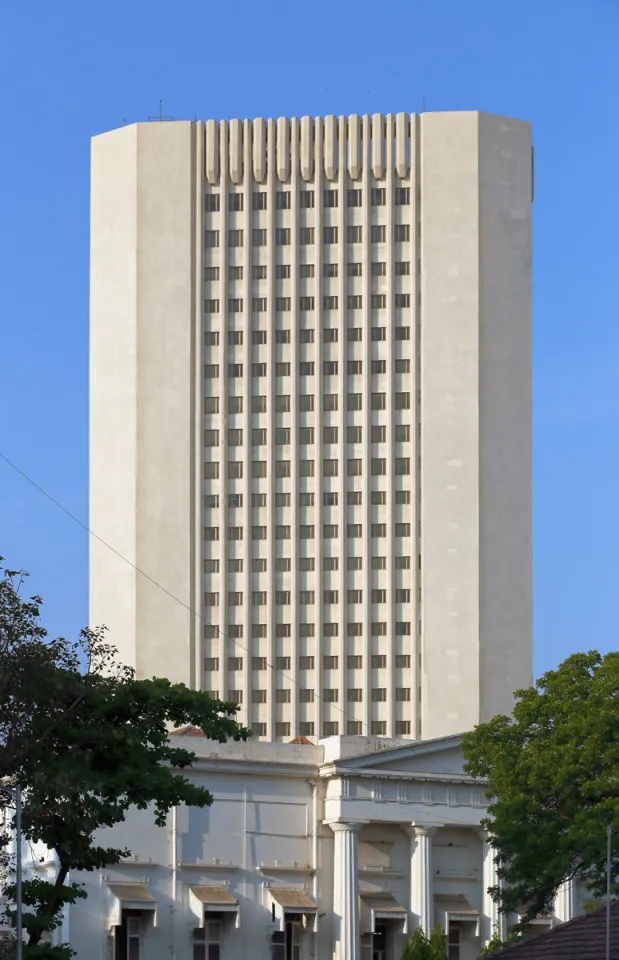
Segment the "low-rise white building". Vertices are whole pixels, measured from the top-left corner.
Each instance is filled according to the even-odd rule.
[[[463,773],[459,736],[424,742],[400,742],[360,737],[329,738],[316,745],[300,741],[288,743],[213,743],[190,728],[177,735],[185,747],[189,736],[198,759],[188,775],[214,793],[214,804],[206,809],[181,807],[171,812],[165,828],[155,827],[151,812],[133,810],[123,824],[101,833],[102,844],[132,849],[130,860],[96,873],[72,875],[71,880],[83,883],[89,897],[69,909],[56,938],[70,942],[81,960],[399,960],[405,938],[418,923],[428,930],[440,923],[447,933],[450,960],[472,960],[500,923],[498,912],[486,889],[496,882],[493,857],[479,823],[486,813],[484,785]],[[539,921],[547,926],[569,919],[584,908],[584,894],[572,886],[561,891],[553,915]],[[54,860],[27,846],[30,870],[53,874]]]

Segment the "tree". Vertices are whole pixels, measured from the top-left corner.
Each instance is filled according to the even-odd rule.
[[[24,958],[63,958],[73,956],[69,946],[54,949],[40,943],[44,933],[57,927],[63,906],[85,895],[79,885],[67,882],[69,871],[92,870],[123,860],[131,851],[103,846],[94,838],[97,830],[121,822],[130,807],[153,808],[155,824],[163,825],[171,808],[182,803],[204,808],[214,800],[208,790],[191,783],[183,773],[196,757],[191,751],[170,745],[169,729],[187,724],[202,728],[206,737],[222,742],[230,738],[247,739],[249,731],[238,726],[234,719],[236,705],[209,699],[208,695],[162,679],[136,680],[133,670],[116,664],[114,649],[104,642],[103,630],[84,630],[77,642],[49,640],[39,621],[41,599],[22,599],[23,575],[5,569],[0,580],[0,774],[21,783],[24,798],[22,820],[24,837],[56,851],[59,867],[54,883],[31,878],[24,883],[25,925],[28,941]],[[14,888],[8,888],[7,894],[14,897]],[[14,911],[8,911],[14,923]]]
[[[428,937],[420,926],[416,928],[406,945],[402,954],[401,960],[446,960],[446,950],[445,935],[443,929],[439,926],[434,929]]]
[[[490,891],[505,913],[513,911],[523,913],[525,923],[549,908],[562,881],[580,877],[586,879],[594,895],[601,895],[605,888],[607,824],[613,825],[612,871],[615,891],[619,856],[619,652],[603,656],[595,651],[570,656],[555,670],[545,673],[533,688],[517,691],[513,717],[497,716],[465,736],[462,744],[467,773],[487,780],[488,817],[484,822],[497,853],[499,885]]]

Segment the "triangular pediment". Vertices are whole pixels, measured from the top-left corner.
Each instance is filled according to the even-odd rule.
[[[437,778],[454,776],[458,778],[465,776],[463,768],[463,758],[461,749],[462,735],[456,735],[428,741],[421,741],[366,753],[349,758],[336,759],[333,764],[338,772],[362,773],[361,772],[416,774]]]

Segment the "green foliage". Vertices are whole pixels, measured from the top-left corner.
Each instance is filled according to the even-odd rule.
[[[400,960],[446,960],[446,948],[445,935],[443,929],[439,926],[432,931],[429,937],[425,934],[421,927],[417,927],[406,944]]]
[[[619,868],[619,730],[619,652],[603,656],[593,651],[568,657],[557,669],[544,674],[534,687],[518,692],[512,717],[497,716],[465,736],[463,746],[467,773],[488,781],[489,816],[484,823],[497,852],[498,872],[504,889],[492,888],[492,894],[503,910],[523,912],[528,920],[549,909],[560,883],[576,876],[585,878],[595,895],[601,895],[605,887],[607,823],[613,826],[612,872],[614,892]]]
[[[519,942],[522,938],[522,933],[517,930],[508,935],[505,940],[501,939],[496,931],[490,941],[480,950],[479,957],[483,957],[490,956],[507,947]]]
[[[162,827],[171,808],[180,804],[205,807],[214,801],[209,791],[190,782],[182,772],[190,767],[196,756],[189,750],[170,745],[169,729],[189,724],[201,728],[207,737],[224,743],[229,738],[246,739],[250,733],[235,723],[236,705],[209,699],[208,695],[162,679],[136,680],[132,670],[115,664],[115,650],[104,642],[102,630],[84,630],[76,643],[49,639],[39,622],[40,598],[22,599],[23,575],[5,569],[0,579],[0,777],[9,777],[23,786],[23,836],[55,850],[60,866],[54,883],[29,878],[23,885],[24,902],[29,906],[23,921],[28,940],[24,960],[62,960],[73,955],[69,947],[51,948],[41,942],[43,934],[57,927],[63,906],[85,895],[79,885],[66,883],[70,870],[91,871],[123,860],[131,851],[103,846],[93,840],[96,830],[122,822],[129,808],[152,809],[155,823]]]

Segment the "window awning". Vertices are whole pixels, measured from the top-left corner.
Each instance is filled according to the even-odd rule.
[[[378,893],[367,893],[361,892],[360,896],[361,908],[361,933],[375,933],[377,920],[394,920],[403,923],[403,933],[408,934],[408,912],[395,898],[391,893],[382,891]]]
[[[156,917],[157,901],[150,891],[147,885],[143,883],[125,882],[112,882],[107,884],[108,890],[108,922],[110,926],[119,926],[122,922],[122,910],[140,910],[152,913],[153,925],[156,925]]]
[[[444,918],[443,926],[446,933],[448,933],[450,922],[465,922],[475,924],[477,936],[479,932],[479,911],[472,906],[465,895],[461,894],[436,894],[434,898],[436,907],[438,912],[443,914]]]
[[[196,885],[189,887],[189,901],[192,912],[197,918],[199,927],[204,927],[205,915],[210,914],[228,914],[239,926],[239,903],[230,893],[226,885]]]
[[[301,915],[305,926],[311,925],[316,928],[317,907],[316,901],[309,895],[304,887],[293,886],[291,887],[272,887],[268,889],[271,900],[273,921],[278,925],[281,932],[284,928],[286,915],[294,914]]]

